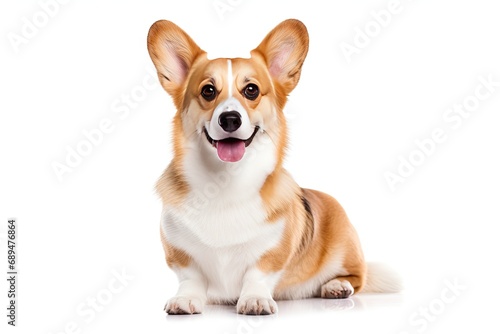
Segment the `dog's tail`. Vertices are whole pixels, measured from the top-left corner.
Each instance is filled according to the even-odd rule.
[[[400,292],[403,288],[402,279],[400,275],[392,269],[386,265],[379,263],[367,263],[367,279],[366,283],[361,292],[391,293],[395,293]]]

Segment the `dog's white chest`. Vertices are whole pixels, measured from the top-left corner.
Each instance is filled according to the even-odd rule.
[[[241,202],[230,203],[216,199],[208,200],[202,205],[195,193],[191,193],[187,202],[201,204],[196,207],[192,205],[185,205],[178,209],[165,207],[162,218],[162,229],[169,243],[189,254],[195,263],[202,271],[208,282],[208,295],[211,300],[233,300],[237,298],[241,290],[243,273],[248,269],[255,265],[260,257],[267,251],[277,246],[282,238],[284,222],[280,221],[272,223],[266,222],[266,213],[259,197]]]
[[[168,210],[173,225],[179,229],[180,237],[184,237],[185,229],[189,231],[201,243],[209,247],[216,248],[220,248],[235,245],[240,245],[251,241],[258,237],[263,238],[273,236],[277,232],[275,224],[270,224],[266,222],[266,213],[259,198],[250,199],[243,202],[239,201],[230,202],[222,200],[218,199],[207,200],[198,206],[194,205],[186,205],[177,210]],[[187,202],[192,204],[199,203],[200,199],[198,194],[192,193]],[[176,233],[176,231],[168,231],[171,233]]]

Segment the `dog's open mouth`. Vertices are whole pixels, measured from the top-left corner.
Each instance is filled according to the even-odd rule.
[[[204,132],[208,141],[212,146],[216,148],[219,159],[226,162],[236,162],[242,159],[246,149],[252,142],[259,129],[259,126],[255,126],[254,132],[252,134],[248,139],[244,140],[236,138],[228,138],[220,140],[215,140],[210,137],[206,128],[204,128]]]

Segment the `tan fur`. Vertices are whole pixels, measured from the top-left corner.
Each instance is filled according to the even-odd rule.
[[[351,283],[356,292],[362,289],[366,278],[366,267],[363,255],[357,234],[348,219],[343,209],[337,201],[331,196],[315,190],[303,189],[303,194],[305,198],[309,203],[313,216],[313,222],[303,220],[302,223],[312,223],[314,227],[314,232],[306,247],[300,253],[293,257],[291,262],[286,268],[285,273],[278,287],[277,292],[281,289],[306,281],[320,272],[321,270],[336,253],[340,252],[345,255],[343,265],[345,272],[349,274],[342,278]]]
[[[259,261],[259,269],[270,272],[284,270],[284,274],[276,290],[276,294],[291,286],[305,282],[319,273],[333,256],[340,252],[345,255],[343,265],[345,272],[351,274],[343,278],[351,283],[356,292],[363,287],[366,277],[366,267],[359,240],[343,209],[337,201],[329,195],[313,190],[299,188],[286,172],[282,170],[273,174],[267,185],[263,190],[262,197],[268,204],[269,222],[272,223],[283,218],[287,223],[282,241],[278,247],[267,252]],[[312,217],[308,216],[302,201],[301,196],[308,202],[313,213]]]

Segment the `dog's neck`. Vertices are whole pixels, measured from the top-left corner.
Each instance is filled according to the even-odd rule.
[[[260,133],[255,142],[249,147],[242,160],[233,163],[220,161],[214,153],[205,149],[202,143],[193,143],[192,147],[187,147],[184,153],[182,164],[182,168],[190,189],[194,192],[201,193],[210,198],[215,198],[218,200],[226,200],[230,202],[236,200],[241,200],[246,197],[258,194],[268,176],[275,170],[277,163],[276,153],[274,145],[270,144],[266,138],[266,134]],[[200,136],[200,141],[205,139]]]

